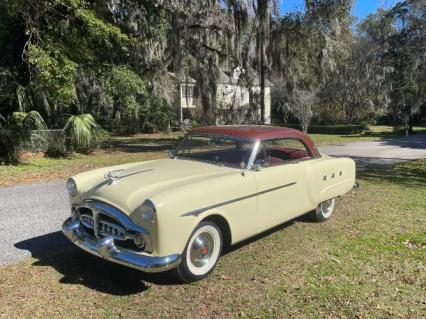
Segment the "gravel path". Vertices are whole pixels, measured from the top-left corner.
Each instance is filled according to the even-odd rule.
[[[26,257],[32,256],[37,257],[61,249],[70,244],[60,231],[63,220],[69,216],[69,206],[66,193],[64,180],[9,187],[0,188],[0,231],[2,243],[0,247],[0,265],[18,261]],[[351,156],[357,161],[358,167],[374,164],[389,164],[409,159],[426,158],[426,134],[375,142],[360,142],[337,145],[330,145],[319,147],[322,153],[339,156]]]
[[[69,214],[69,206],[65,188],[65,182],[61,180],[57,181],[47,182],[16,186],[12,187],[0,188],[0,233],[2,242],[0,246],[0,265],[16,261],[32,255],[37,256],[63,247],[67,244],[67,240],[59,231],[63,221]]]
[[[418,134],[407,137],[387,139],[380,141],[368,142],[357,142],[345,144],[330,145],[326,145],[318,147],[321,153],[336,156],[347,156],[353,158],[357,163],[357,168],[362,168],[369,165],[375,165],[392,164],[406,160],[409,160],[421,158],[426,158],[426,134]]]

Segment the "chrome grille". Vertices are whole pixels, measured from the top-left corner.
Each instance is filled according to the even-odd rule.
[[[94,220],[92,216],[86,215],[81,215],[80,218],[80,222],[86,227],[90,229],[94,229]]]
[[[120,240],[126,240],[128,236],[126,230],[121,226],[117,224],[110,221],[102,220],[107,218],[111,219],[106,216],[104,217],[102,213],[93,214],[93,211],[91,215],[84,214],[80,215],[79,219],[81,224],[89,230],[93,230],[93,234],[98,238],[106,236],[111,236],[115,239]]]
[[[151,253],[152,251],[151,239],[147,230],[132,222],[124,213],[113,207],[103,203],[91,200],[89,200],[76,207],[72,214],[74,219],[80,221],[80,230],[90,236],[100,239],[109,236],[115,240],[114,244],[118,247],[134,251],[142,251]],[[136,245],[135,240],[138,237],[142,236],[145,244],[141,247],[140,245]]]
[[[125,229],[120,226],[119,225],[108,222],[101,220],[99,220],[97,224],[98,228],[97,231],[98,235],[105,236],[111,236],[115,239],[122,240],[126,240],[126,233]]]

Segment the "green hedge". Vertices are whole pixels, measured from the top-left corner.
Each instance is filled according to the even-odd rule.
[[[347,135],[356,134],[360,134],[364,132],[367,128],[367,126],[365,125],[312,125],[308,127],[308,133],[316,134]],[[294,124],[288,124],[287,127],[294,128],[301,130],[301,129],[300,125]]]
[[[31,131],[29,140],[23,141],[19,146],[19,150],[23,151],[32,152],[44,152],[53,145],[60,144],[64,142],[61,138],[61,130],[34,130]]]

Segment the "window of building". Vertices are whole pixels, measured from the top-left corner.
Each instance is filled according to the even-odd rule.
[[[184,98],[193,98],[194,86],[195,85],[188,85],[185,84],[181,85],[181,96]]]

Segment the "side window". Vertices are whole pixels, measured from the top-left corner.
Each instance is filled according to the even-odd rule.
[[[256,162],[264,165],[265,166],[274,166],[284,164],[289,161],[309,159],[311,157],[305,145],[299,140],[295,139],[288,138],[286,139],[277,139],[273,140],[263,141],[260,149],[256,158]]]
[[[266,142],[271,142],[270,144],[273,146],[275,146],[287,149],[298,150],[307,151],[306,147],[305,146],[300,140],[293,139],[287,138],[289,139],[281,139],[269,141]]]

